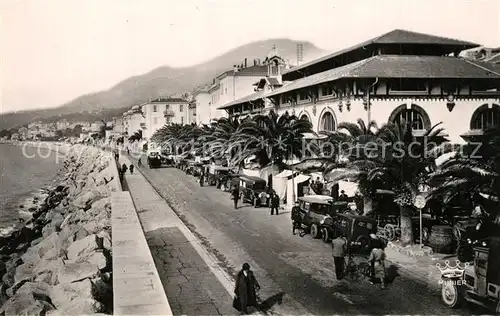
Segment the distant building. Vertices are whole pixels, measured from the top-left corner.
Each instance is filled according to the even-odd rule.
[[[91,123],[89,132],[99,132],[105,125],[105,123],[101,121],[96,121],[92,123]]]
[[[268,67],[265,65],[261,65],[260,60],[255,59],[252,66],[247,66],[247,58],[241,65],[234,65],[232,70],[225,71],[217,76],[209,89],[210,99],[209,103],[210,111],[210,120],[216,119],[222,117],[227,117],[227,113],[219,108],[228,103],[253,93],[254,89],[253,84],[262,77],[268,75]]]
[[[124,128],[124,132],[127,138],[131,136],[137,132],[143,129],[144,123],[145,123],[144,114],[142,113],[141,106],[137,105],[132,108],[132,109],[128,111],[123,114]],[[144,132],[143,130],[143,134],[144,136]]]
[[[197,125],[203,124],[207,124],[211,121],[212,117],[211,108],[212,110],[211,102],[211,98],[208,86],[203,88],[197,89],[193,95],[195,100],[196,122]]]
[[[145,104],[142,106],[144,113],[143,136],[144,140],[149,140],[155,132],[166,124],[176,123],[179,124],[188,124],[189,120],[189,102],[184,99],[178,98],[159,98]]]
[[[122,134],[124,130],[123,125],[123,118],[121,117],[114,117],[112,121],[112,123],[113,131],[117,132],[121,134]]]
[[[196,119],[196,100],[195,102],[194,100],[190,102],[188,108],[188,124],[197,124]]]

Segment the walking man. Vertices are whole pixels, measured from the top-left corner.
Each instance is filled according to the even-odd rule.
[[[248,307],[257,307],[257,294],[256,292],[260,290],[260,286],[251,270],[248,263],[244,263],[241,270],[237,273],[235,288],[235,297],[233,301],[233,307],[239,311],[243,314],[249,314]]]
[[[237,209],[237,205],[239,198],[239,188],[238,186],[234,186],[234,187],[231,194],[232,194],[232,196],[234,204],[234,208]]]
[[[342,189],[341,194],[339,198],[340,201],[348,201],[348,199],[349,199],[344,190],[343,191]]]
[[[337,280],[341,280],[343,278],[345,262],[345,256],[347,252],[347,241],[344,233],[340,233],[332,242],[332,254],[334,259],[335,269],[336,276]]]
[[[134,166],[132,163],[129,167],[130,172],[132,175],[134,170]]]
[[[276,193],[272,193],[274,194],[271,196],[270,206],[271,210],[271,215],[274,215],[274,211],[276,211],[276,215],[279,215],[279,197]]]
[[[295,230],[297,229],[299,230],[299,234],[302,235],[301,232],[302,227],[301,222],[300,210],[299,203],[297,200],[294,205],[291,212],[291,216],[293,228],[293,235],[295,235]]]

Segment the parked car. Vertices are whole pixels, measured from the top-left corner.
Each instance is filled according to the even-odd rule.
[[[270,195],[267,191],[267,184],[265,180],[261,178],[252,176],[240,175],[239,179],[240,181],[239,188],[240,186],[240,197],[242,203],[249,202],[255,207],[264,206],[269,206],[270,200]]]
[[[161,167],[161,157],[159,153],[160,152],[150,152],[149,154],[148,152],[147,160],[149,168],[157,168]]]
[[[337,214],[333,216],[329,216],[322,221],[321,226],[321,230],[323,241],[327,242],[336,237],[341,232],[343,232],[348,240],[351,251],[358,252],[369,252],[371,241],[370,234],[377,234],[377,222],[375,218],[364,216],[345,213],[343,214]]]
[[[214,165],[210,165],[208,169],[208,173],[207,178],[209,186],[210,185],[215,185],[219,189],[222,183],[222,179],[224,175],[228,175],[230,173],[230,169],[229,167],[225,167]]]
[[[307,196],[298,197],[301,219],[302,217],[302,225],[306,227],[306,231],[310,232],[313,238],[319,238],[320,234],[320,222],[328,216],[332,215],[333,210],[332,205],[334,200],[331,196],[323,195],[307,195]]]
[[[442,275],[441,299],[444,304],[451,308],[457,308],[463,306],[465,302],[482,306],[500,315],[500,299],[499,295],[500,291],[500,237],[490,237],[477,242],[473,247],[474,253],[474,260],[473,265],[467,265],[464,267],[440,267]]]

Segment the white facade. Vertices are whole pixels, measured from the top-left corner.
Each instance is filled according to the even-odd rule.
[[[166,124],[174,123],[181,124],[189,124],[189,104],[186,100],[175,98],[163,99],[161,98],[147,103],[142,106],[144,114],[143,137],[144,139],[149,140],[155,132],[161,128]]]
[[[197,91],[194,95],[196,104],[196,124],[199,125],[204,124],[208,124],[212,120],[211,105],[211,96],[207,90]]]

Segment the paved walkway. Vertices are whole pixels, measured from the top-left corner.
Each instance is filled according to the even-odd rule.
[[[204,250],[197,238],[193,235],[172,210],[140,173],[133,174],[127,173],[125,177],[136,208],[157,269],[174,315],[222,315],[235,314],[236,311],[232,308],[232,292],[233,286],[231,278],[220,269],[216,259]],[[119,162],[130,165],[130,161],[125,157],[121,157]]]

